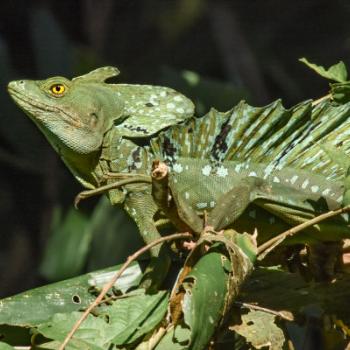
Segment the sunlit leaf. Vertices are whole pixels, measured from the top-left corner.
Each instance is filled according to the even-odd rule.
[[[241,335],[246,338],[247,342],[251,344],[254,348],[259,349],[265,348],[272,350],[277,350],[282,349],[285,339],[283,332],[275,323],[276,316],[265,312],[259,311],[251,311],[246,314],[242,315],[242,324],[236,325],[231,328]]]
[[[15,348],[5,343],[1,342],[0,343],[0,350],[15,350]]]
[[[310,68],[323,77],[327,79],[336,81],[342,83],[346,82],[347,80],[348,72],[347,74],[347,69],[343,61],[340,61],[336,64],[326,69],[322,66],[319,66],[310,62],[305,58],[300,58],[299,61],[305,64]]]
[[[86,308],[95,298],[90,292],[91,288],[100,289],[102,285],[110,280],[111,276],[110,272],[119,270],[120,266],[118,266],[86,274],[78,277],[48,285],[30,290],[12,297],[7,298],[0,300],[0,324],[23,326],[31,327],[48,320],[55,314],[76,311]],[[138,285],[142,275],[141,271],[137,263],[133,263],[125,272],[118,281],[116,288],[120,285],[124,291]]]

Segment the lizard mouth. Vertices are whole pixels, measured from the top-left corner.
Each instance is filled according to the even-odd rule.
[[[31,111],[42,111],[56,113],[60,115],[66,122],[76,127],[81,127],[81,121],[69,114],[61,108],[44,103],[30,97],[26,95],[22,92],[10,85],[8,85],[7,89],[10,95],[13,99],[24,111],[28,112],[30,117],[39,120],[43,119],[37,116],[39,115]]]

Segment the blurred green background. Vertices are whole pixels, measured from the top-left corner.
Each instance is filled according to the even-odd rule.
[[[243,98],[253,105],[266,104],[277,98],[282,98],[286,107],[303,100],[323,96],[328,88],[325,82],[297,61],[298,57],[306,56],[313,62],[327,66],[341,59],[349,64],[350,50],[350,2],[343,1],[308,0],[304,1],[190,0],[65,0],[57,1],[11,0],[0,3],[0,267],[0,298],[35,286],[120,262],[133,250],[141,244],[133,224],[122,212],[110,207],[106,201],[98,198],[82,203],[79,212],[72,208],[73,198],[81,189],[36,128],[13,104],[6,92],[6,85],[11,80],[19,78],[41,79],[53,75],[74,76],[103,65],[116,65],[121,71],[119,82],[158,84],[174,87],[192,98],[196,104],[198,114],[204,114],[211,105],[220,110],[228,109]]]

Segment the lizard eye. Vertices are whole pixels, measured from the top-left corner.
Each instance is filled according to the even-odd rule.
[[[55,84],[50,87],[50,91],[54,96],[59,97],[63,95],[66,89],[64,85],[62,84]]]

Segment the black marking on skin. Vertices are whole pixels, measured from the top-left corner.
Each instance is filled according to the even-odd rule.
[[[227,136],[230,131],[232,127],[232,126],[228,124],[230,120],[228,120],[223,124],[221,129],[218,135],[216,136],[213,147],[211,152],[214,159],[219,160],[219,154],[220,152],[224,154],[227,151],[228,147],[226,140]]]
[[[168,137],[164,136],[163,147],[163,148],[165,155],[170,157],[173,158],[177,151],[176,147],[172,144],[170,139]]]
[[[124,127],[132,131],[142,132],[142,133],[146,134],[148,133],[147,129],[144,128],[139,126],[135,127],[135,126],[125,124]]]
[[[153,107],[155,106],[151,103],[149,102],[145,104],[145,106],[149,107]]]
[[[319,127],[321,124],[321,122],[318,122],[313,125],[309,126],[307,129],[303,130],[304,136],[301,138],[300,139],[298,135],[297,138],[291,142],[289,146],[283,150],[279,156],[274,162],[275,165],[278,165],[281,160],[295,145],[296,140],[298,144],[299,143],[302,143],[309,135],[314,129]]]
[[[128,168],[131,170],[136,170],[137,168],[135,164],[136,163],[141,163],[142,161],[140,156],[141,152],[141,147],[137,147],[131,154],[133,160],[133,164]]]

